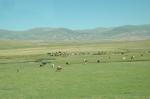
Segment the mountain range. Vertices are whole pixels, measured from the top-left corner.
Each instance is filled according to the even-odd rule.
[[[150,39],[150,25],[148,24],[146,25],[127,25],[123,26],[115,27],[102,28],[102,27],[91,29],[77,30],[73,30],[65,28],[53,28],[47,27],[35,28],[27,30],[21,31],[15,31],[0,29],[0,40],[28,40],[45,41],[82,41],[96,41],[113,40],[145,40]]]

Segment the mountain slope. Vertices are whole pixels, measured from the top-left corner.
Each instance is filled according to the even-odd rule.
[[[36,28],[24,31],[16,31],[0,30],[0,40],[34,40],[51,41],[93,41],[110,40],[141,40],[150,39],[150,25],[125,25],[127,26],[123,26],[111,28],[99,28],[83,30],[72,30],[64,28]]]

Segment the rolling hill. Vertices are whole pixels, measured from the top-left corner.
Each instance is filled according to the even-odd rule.
[[[0,40],[28,40],[45,41],[95,41],[112,40],[143,40],[150,39],[150,25],[128,25],[124,26],[108,28],[103,28],[101,27],[93,29],[79,30],[73,30],[65,28],[51,28],[47,27],[39,28],[35,28],[23,31],[15,31],[0,29]]]

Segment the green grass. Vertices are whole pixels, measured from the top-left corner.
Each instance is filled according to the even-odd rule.
[[[55,69],[53,69],[48,65],[44,67],[39,67],[39,64],[33,63],[8,64],[2,65],[0,67],[0,98],[3,99],[50,99],[48,98],[57,99],[91,99],[91,97],[95,99],[100,99],[100,97],[104,97],[107,99],[111,98],[114,99],[114,97],[124,97],[125,99],[130,98],[128,99],[133,99],[133,97],[139,97],[135,99],[146,99],[143,97],[150,97],[150,83],[150,74],[149,69],[150,71],[150,65],[149,67],[150,62],[128,62],[120,63],[116,62],[116,63],[97,63],[82,64],[64,65],[64,69],[60,72],[55,72]],[[17,72],[17,69],[19,69],[19,72]]]
[[[90,43],[74,43],[60,43],[54,44],[48,43],[45,45],[33,45],[28,42],[29,44],[22,42],[23,43],[17,45],[11,44],[11,47],[4,47],[4,46],[0,48],[0,99],[150,99],[150,53],[147,52],[150,51],[149,41],[138,41],[134,42],[118,42]],[[66,57],[50,57],[45,53],[53,51],[58,51],[58,50],[70,52],[91,52],[87,55],[74,55]],[[49,63],[43,67],[40,67],[40,62],[35,62],[38,60],[42,60],[43,59],[49,59],[50,63]],[[57,66],[60,65],[64,68],[60,72],[56,72],[56,67],[51,69],[51,63],[53,63]],[[94,55],[92,54],[100,50],[108,52],[104,55]],[[128,52],[122,55],[114,52],[127,51]],[[135,59],[130,63],[130,57],[134,55]],[[85,57],[88,61],[88,63],[84,64],[83,60]],[[97,58],[102,62],[96,63]],[[70,63],[70,65],[65,65],[66,61]],[[126,57],[126,60],[122,60],[122,57]],[[0,45],[4,44],[8,44],[1,42]],[[143,56],[140,55],[143,54]]]

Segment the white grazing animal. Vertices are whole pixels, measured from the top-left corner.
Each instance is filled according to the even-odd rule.
[[[122,57],[123,60],[126,60],[126,57]]]
[[[55,64],[52,64],[52,68],[56,67],[55,66]]]

